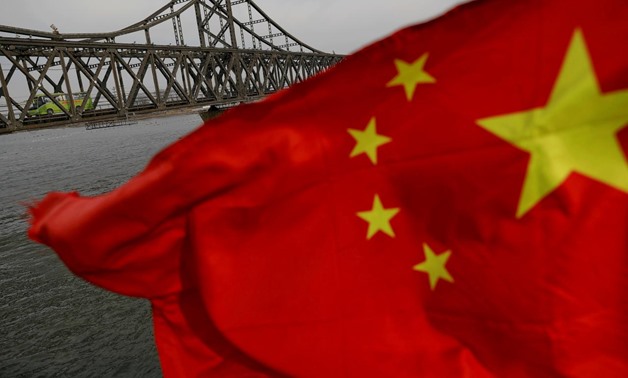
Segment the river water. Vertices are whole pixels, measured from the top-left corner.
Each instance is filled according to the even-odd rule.
[[[194,129],[202,122],[197,114],[139,121],[139,124],[96,130],[74,127],[49,129],[0,135],[0,377],[160,377],[161,373],[153,339],[149,301],[118,296],[91,285],[73,276],[50,249],[30,242],[26,236],[28,221],[23,203],[40,198],[50,191],[78,191],[85,195],[101,194],[118,187],[140,171],[155,153]]]

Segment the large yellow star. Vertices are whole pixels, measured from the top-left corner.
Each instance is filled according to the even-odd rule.
[[[628,164],[616,134],[628,124],[628,89],[602,94],[600,90],[592,63],[581,30],[576,29],[548,102],[544,107],[477,120],[478,124],[494,134],[531,154],[526,176],[518,206],[517,217],[521,218],[545,197],[562,184],[573,171],[628,193]]]
[[[387,87],[400,86],[404,87],[408,101],[412,101],[417,85],[423,83],[435,83],[436,79],[426,72],[424,68],[429,55],[429,53],[425,53],[418,59],[412,63],[409,63],[402,60],[396,59],[395,63],[398,73],[399,74],[387,84]]]
[[[390,224],[391,219],[399,213],[400,209],[396,208],[385,209],[382,204],[378,195],[376,193],[374,200],[372,210],[357,213],[357,216],[369,223],[367,235],[367,240],[370,240],[376,233],[380,231],[389,236],[394,238],[395,236],[394,231]]]
[[[453,283],[455,281],[447,270],[445,266],[448,260],[451,255],[451,251],[447,251],[440,254],[436,255],[428,245],[424,244],[423,246],[425,255],[425,261],[422,263],[414,266],[414,270],[424,272],[428,274],[431,290],[435,290],[437,284],[440,279]]]
[[[356,145],[351,153],[350,157],[354,157],[364,153],[368,156],[373,164],[376,165],[378,158],[377,151],[379,147],[392,141],[392,139],[386,136],[377,134],[376,127],[376,119],[372,118],[364,131],[353,129],[348,129],[349,134],[357,141]]]

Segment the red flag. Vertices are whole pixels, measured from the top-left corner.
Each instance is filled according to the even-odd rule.
[[[152,300],[157,344],[165,376],[434,377],[619,377],[628,376],[628,180],[628,54],[628,3],[624,0],[485,0],[467,4],[434,21],[402,31],[355,54],[330,71],[257,104],[244,106],[207,125],[159,153],[141,174],[112,193],[90,199],[73,194],[50,194],[34,210],[30,237],[54,248],[72,271],[104,289]]]

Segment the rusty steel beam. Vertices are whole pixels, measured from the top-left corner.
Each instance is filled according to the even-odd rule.
[[[173,0],[140,22],[115,32],[62,34],[56,31],[51,33],[0,25],[0,131],[17,130],[41,125],[125,117],[133,113],[145,113],[177,108],[232,104],[256,100],[315,75],[339,62],[343,56],[323,53],[299,41],[274,22],[251,0]],[[151,35],[153,28],[168,21],[173,23],[172,44],[154,44]],[[193,37],[198,38],[198,46],[185,46],[183,18],[187,11],[194,20]],[[114,42],[118,38],[140,32],[146,44]],[[53,104],[59,109],[52,114],[34,114],[39,105],[46,102]],[[265,23],[264,35],[256,34],[254,26]],[[287,42],[282,45],[274,44],[275,38]],[[290,45],[297,46],[297,51],[290,50]],[[239,45],[237,34],[242,37]]]

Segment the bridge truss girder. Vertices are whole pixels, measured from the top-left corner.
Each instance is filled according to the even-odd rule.
[[[141,21],[120,30],[106,33],[61,33],[56,27],[50,32],[0,25],[0,133],[43,123],[54,124],[106,118],[127,117],[130,113],[147,112],[186,107],[235,104],[255,100],[305,79],[336,64],[343,56],[324,53],[298,40],[265,14],[253,0],[170,0],[167,4]],[[51,101],[61,110],[49,115],[28,115],[34,102]],[[75,102],[75,96],[93,99],[94,109],[82,108],[81,101]],[[191,29],[193,34],[184,34],[184,28]],[[159,37],[160,43],[156,45],[153,39]],[[190,42],[197,47],[185,45]]]
[[[33,40],[3,38],[0,43],[0,126],[10,130],[25,128],[33,124],[45,123],[76,122],[100,118],[125,117],[132,113],[152,112],[158,110],[210,105],[226,105],[256,100],[301,81],[336,64],[342,58],[337,55],[269,50],[252,50],[174,46],[166,46]],[[63,114],[28,116],[28,110],[35,100],[38,92],[62,109]],[[25,102],[11,97],[11,88],[22,86],[25,82],[29,89],[29,95]],[[75,93],[93,99],[94,109],[83,109],[75,103]],[[68,106],[63,106],[58,93],[67,94]]]

